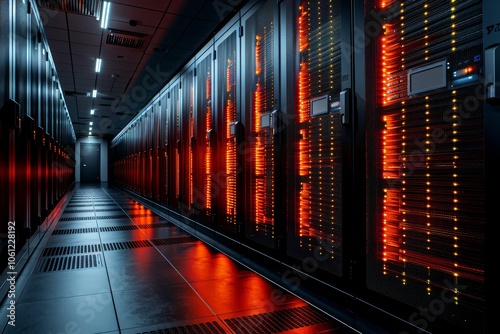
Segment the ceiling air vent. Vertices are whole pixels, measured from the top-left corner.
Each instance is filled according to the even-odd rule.
[[[38,7],[41,8],[41,7],[45,8],[79,14],[84,15],[97,17],[99,14],[101,0],[37,0]]]
[[[125,47],[137,49],[142,49],[145,44],[145,40],[146,34],[139,33],[127,31],[116,29],[110,29],[109,28],[110,32],[107,37],[106,42],[107,44],[112,45]]]

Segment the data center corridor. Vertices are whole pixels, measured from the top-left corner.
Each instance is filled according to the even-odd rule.
[[[251,270],[154,213],[123,193],[111,188],[97,186],[89,187],[78,186],[68,201],[60,218],[40,246],[40,254],[32,258],[31,270],[25,270],[22,274],[27,281],[17,301],[17,323],[15,327],[5,326],[2,333],[278,333],[359,333],[349,325],[331,318],[295,296],[282,290]]]

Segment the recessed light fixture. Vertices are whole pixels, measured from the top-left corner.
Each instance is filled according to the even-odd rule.
[[[95,109],[91,109],[90,114],[93,115],[94,115],[95,111]]]
[[[92,126],[93,124],[92,120],[91,122],[90,120],[89,125]]]
[[[101,64],[102,60],[99,58],[97,58],[96,61],[95,72],[99,73],[101,69]]]
[[[97,97],[97,91],[95,88],[92,93],[92,97],[95,98]]]
[[[101,21],[101,28],[106,29],[107,27],[109,16],[110,9],[111,3],[107,2],[108,1],[103,1],[103,5],[101,15],[102,20]]]
[[[89,136],[93,135],[92,134],[92,132],[89,132]]]
[[[92,131],[92,127],[89,127],[89,131]]]

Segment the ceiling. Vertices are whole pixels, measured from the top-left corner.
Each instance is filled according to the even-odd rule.
[[[90,121],[92,123],[92,135],[110,139],[119,133],[130,121],[161,89],[228,19],[234,15],[246,0],[112,0],[107,29],[100,28],[101,21],[95,17],[101,16],[102,0],[37,0],[37,5],[68,109],[77,138],[89,136]],[[102,59],[101,71],[97,74],[95,70],[97,57]],[[97,88],[97,97],[93,98],[91,92]],[[90,110],[95,108],[95,114],[91,115]]]

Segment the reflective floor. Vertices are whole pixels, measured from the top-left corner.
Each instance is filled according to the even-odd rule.
[[[3,328],[4,333],[360,333],[349,326],[324,314],[300,299],[284,291],[252,271],[172,224],[117,190],[97,187],[78,187],[70,199],[60,219],[44,247],[17,300],[16,325]]]

